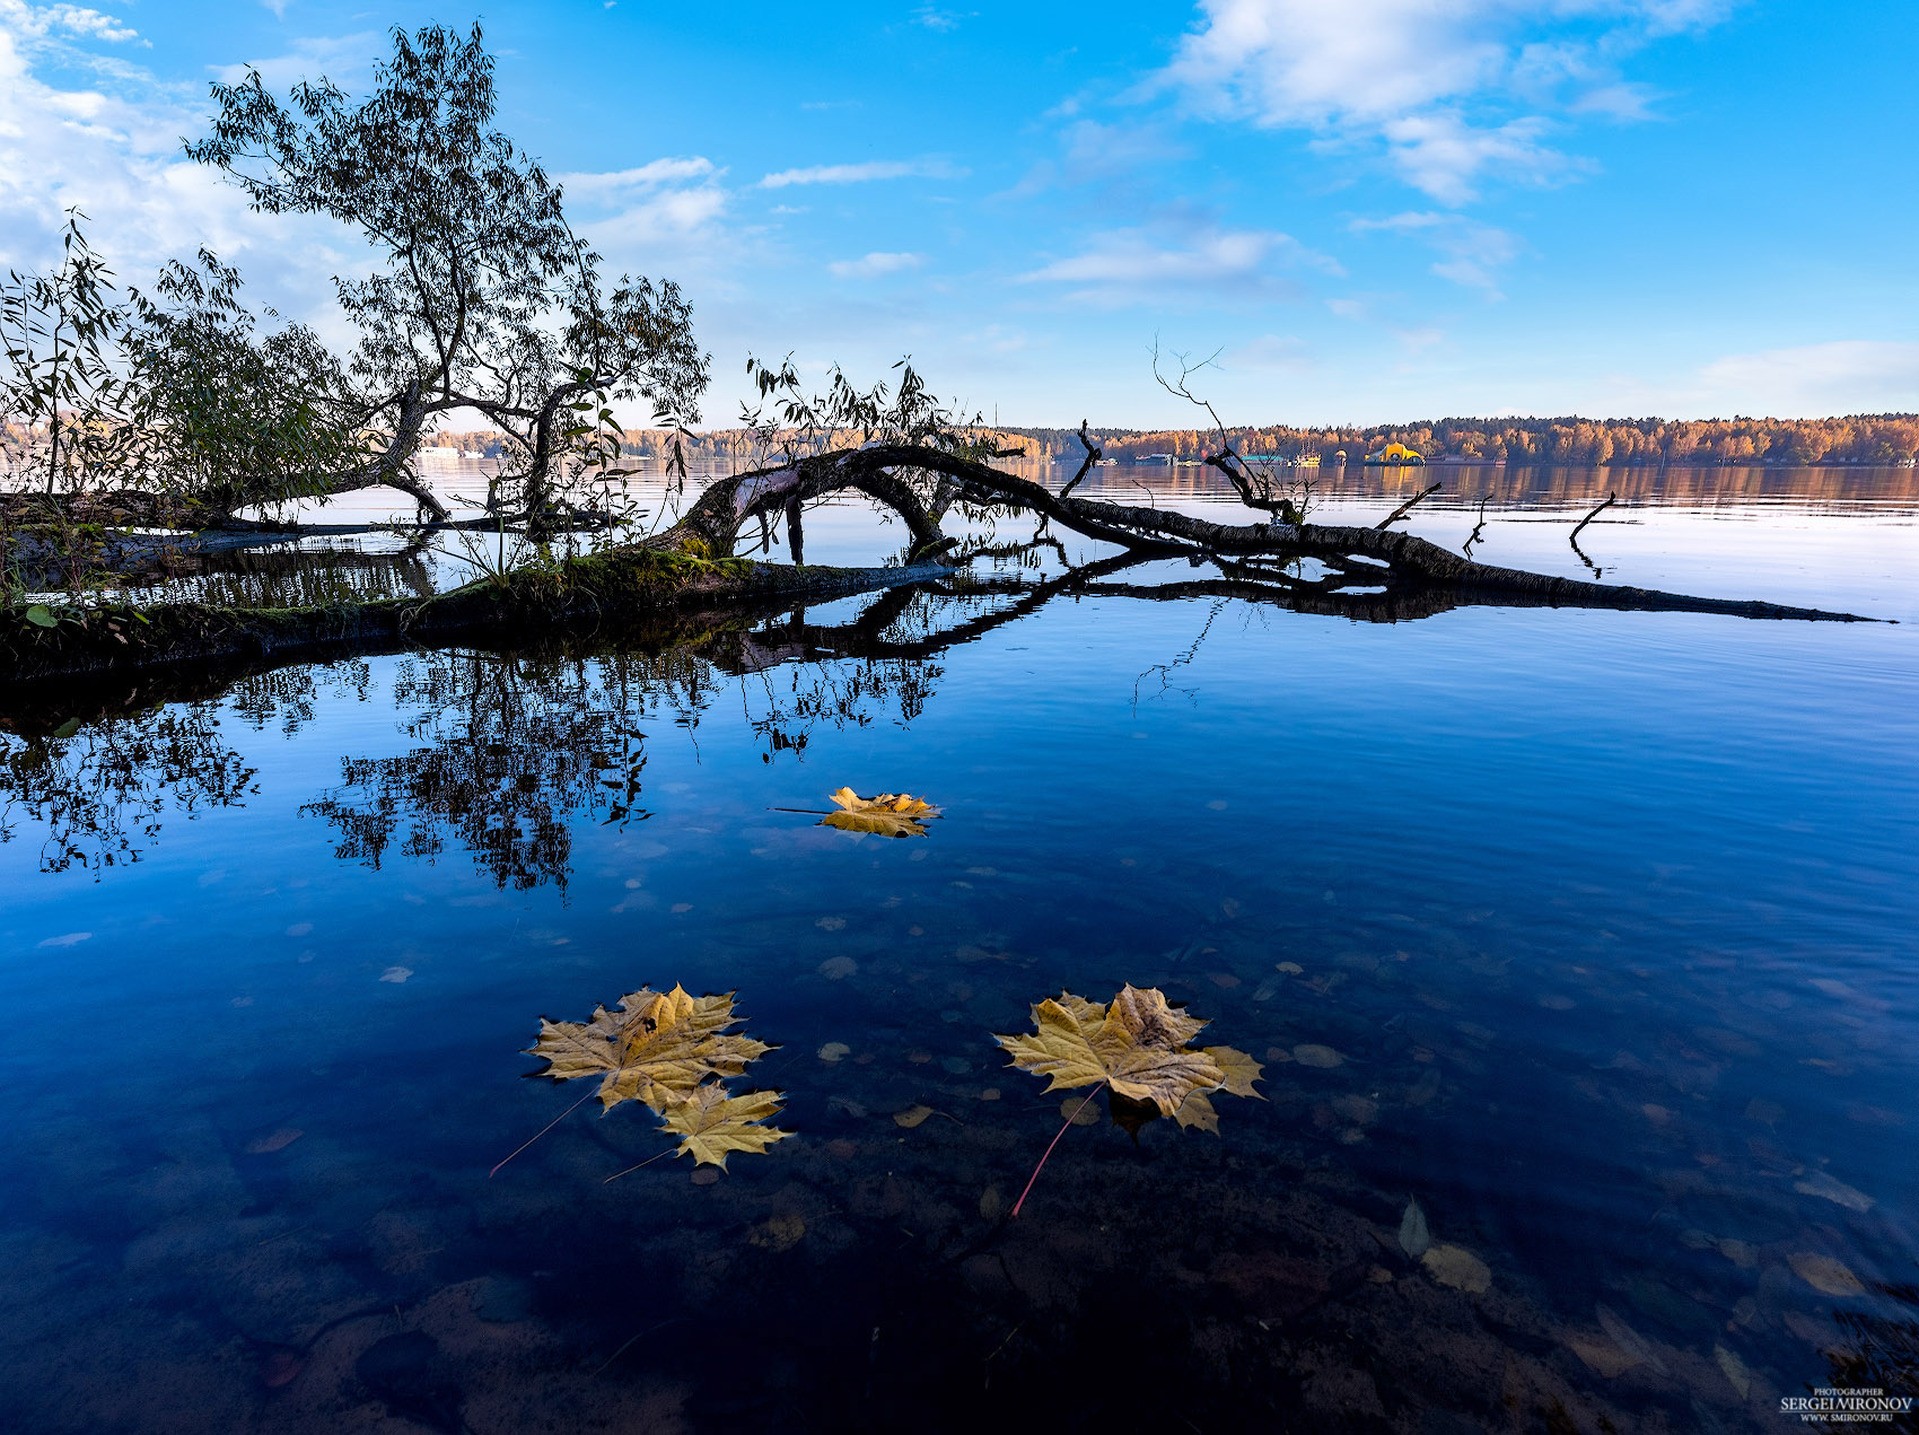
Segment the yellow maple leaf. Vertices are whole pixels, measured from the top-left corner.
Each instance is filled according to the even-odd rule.
[[[1221,1070],[1224,1077],[1220,1088],[1230,1094],[1264,1100],[1252,1084],[1260,1078],[1263,1066],[1247,1054],[1230,1047],[1214,1046],[1202,1048]]]
[[[681,1138],[678,1154],[693,1154],[696,1165],[711,1164],[725,1169],[728,1154],[737,1151],[757,1154],[792,1133],[761,1124],[781,1112],[782,1092],[758,1091],[730,1097],[719,1082],[701,1085],[684,1098],[665,1107],[663,1127]]]
[[[847,786],[828,795],[840,810],[825,815],[821,824],[841,830],[893,837],[926,836],[925,819],[940,816],[939,809],[921,799],[905,794],[883,793],[871,799],[861,798]]]
[[[1017,1067],[1051,1078],[1048,1090],[1103,1084],[1120,1095],[1136,1101],[1151,1101],[1163,1116],[1179,1116],[1182,1124],[1216,1130],[1216,1119],[1204,1093],[1224,1089],[1235,1094],[1252,1095],[1260,1064],[1229,1047],[1194,1050],[1188,1045],[1207,1023],[1170,1007],[1159,989],[1139,989],[1127,984],[1108,1006],[1066,993],[1033,1006],[1034,1034],[995,1036]]]
[[[761,1041],[723,1031],[738,1022],[731,993],[693,998],[678,985],[664,995],[645,989],[624,996],[615,1010],[598,1007],[585,1023],[542,1021],[539,1038],[529,1053],[550,1063],[542,1074],[557,1080],[601,1076],[599,1096],[604,1111],[626,1100],[638,1100],[658,1112],[691,1095],[708,1078],[738,1075],[770,1047]]]

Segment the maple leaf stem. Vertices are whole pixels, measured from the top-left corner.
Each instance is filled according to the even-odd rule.
[[[618,1172],[604,1179],[602,1184],[607,1184],[626,1175],[636,1171],[678,1151],[679,1147],[674,1147],[658,1153],[654,1156]]]
[[[589,1098],[597,1093],[597,1087],[590,1087],[583,1095],[558,1116],[492,1168],[488,1174],[488,1180],[492,1179],[498,1171],[549,1132]]]
[[[1010,1219],[1016,1219],[1052,1151],[1086,1105],[1106,1086],[1104,1082],[1093,1089],[1068,1117],[1045,1151],[1012,1210]]]

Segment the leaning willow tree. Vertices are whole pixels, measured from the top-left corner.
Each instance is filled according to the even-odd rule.
[[[596,255],[564,217],[561,187],[495,126],[494,66],[477,23],[465,36],[445,27],[393,32],[394,54],[376,69],[371,94],[356,102],[328,80],[299,83],[284,100],[270,93],[258,71],[212,89],[219,111],[208,137],[187,145],[188,155],[229,175],[263,214],[324,215],[358,230],[380,259],[372,273],[334,279],[338,302],[360,336],[345,365],[359,400],[358,429],[372,439],[361,461],[315,478],[316,496],[382,484],[410,495],[429,518],[445,522],[450,513],[413,470],[419,442],[444,415],[470,409],[505,436],[511,459],[494,486],[491,518],[543,536],[560,527],[604,523],[616,515],[584,498],[586,477],[617,472],[620,434],[612,404],[648,400],[659,422],[677,430],[696,419],[709,364],[693,337],[690,307],[676,284],[628,276],[609,286]]]

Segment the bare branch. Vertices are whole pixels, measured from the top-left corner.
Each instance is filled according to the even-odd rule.
[[[1075,475],[1061,490],[1060,497],[1066,497],[1087,476],[1103,455],[1102,450],[1092,442],[1088,432],[1087,422],[1084,418],[1078,432],[1078,436],[1086,452],[1083,461]]]
[[[1435,481],[1426,488],[1403,503],[1388,516],[1375,526],[1383,530],[1400,521],[1422,500],[1441,489],[1443,483]]]

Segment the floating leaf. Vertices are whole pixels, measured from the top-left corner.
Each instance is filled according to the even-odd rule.
[[[680,1137],[679,1154],[693,1154],[697,1165],[710,1164],[725,1169],[727,1156],[735,1151],[757,1154],[792,1133],[760,1124],[781,1112],[782,1092],[758,1091],[735,1097],[727,1095],[723,1084],[714,1081],[696,1088],[688,1097],[665,1107],[664,1128]]]
[[[731,993],[693,998],[677,985],[666,995],[643,989],[622,998],[616,1010],[597,1007],[591,1019],[584,1023],[542,1021],[539,1039],[529,1053],[550,1062],[543,1074],[558,1081],[601,1075],[599,1097],[604,1110],[632,1098],[663,1114],[668,1106],[693,1094],[708,1078],[738,1075],[770,1047],[756,1039],[720,1033],[737,1022]]]
[[[1344,1119],[1359,1126],[1371,1125],[1378,1117],[1378,1103],[1370,1098],[1348,1093],[1333,1098],[1330,1104],[1332,1110]]]
[[[925,819],[940,816],[939,809],[924,801],[906,794],[883,793],[872,799],[863,799],[846,786],[829,795],[840,810],[826,815],[821,824],[841,830],[899,838],[926,835]]]
[[[1105,1006],[1067,992],[1031,1007],[1035,1033],[995,1036],[1016,1067],[1050,1078],[1047,1091],[1092,1086],[1096,1090],[1076,1104],[1069,1097],[1060,1108],[1069,1125],[1081,1123],[1099,1086],[1107,1088],[1111,1119],[1137,1139],[1139,1128],[1149,1120],[1173,1115],[1181,1126],[1217,1132],[1217,1118],[1209,1093],[1221,1090],[1251,1096],[1262,1067],[1248,1055],[1227,1046],[1193,1050],[1189,1044],[1207,1023],[1171,1007],[1159,989],[1137,989],[1129,983]],[[1041,1170],[1066,1129],[1064,1125],[1035,1168],[1011,1214],[1017,1217]]]
[[[1227,1047],[1193,1050],[1187,1045],[1206,1024],[1170,1007],[1159,989],[1139,989],[1127,984],[1108,1007],[1065,992],[1032,1007],[1036,1033],[995,1037],[1018,1067],[1051,1078],[1048,1091],[1100,1084],[1131,1100],[1152,1103],[1163,1116],[1176,1116],[1191,1095],[1223,1089],[1250,1095],[1261,1068],[1251,1057]],[[1231,1070],[1230,1077],[1216,1053],[1223,1053]]]
[[[1433,1279],[1444,1285],[1473,1294],[1485,1293],[1490,1287],[1490,1270],[1480,1258],[1465,1248],[1455,1245],[1442,1244],[1431,1246],[1422,1256],[1422,1264]]]
[[[1198,1129],[1217,1134],[1218,1128],[1217,1114],[1207,1094],[1201,1091],[1195,1091],[1186,1098],[1175,1114],[1175,1118],[1181,1129]]]
[[[1226,1046],[1211,1046],[1202,1049],[1220,1069],[1224,1078],[1220,1088],[1232,1095],[1265,1100],[1254,1088],[1254,1082],[1261,1077],[1262,1065],[1245,1053]]]
[[[820,1061],[830,1064],[837,1063],[851,1053],[851,1048],[848,1044],[836,1041],[823,1044],[818,1050],[817,1055]]]
[[[1617,1347],[1634,1358],[1635,1363],[1647,1363],[1662,1374],[1670,1374],[1670,1369],[1659,1356],[1653,1346],[1606,1306],[1598,1305],[1595,1312],[1600,1327]]]
[[[1304,1066],[1323,1069],[1335,1068],[1345,1063],[1345,1057],[1336,1050],[1328,1046],[1314,1044],[1296,1045],[1292,1050],[1292,1056],[1295,1062]]]
[[[1586,1335],[1573,1334],[1566,1337],[1566,1343],[1584,1363],[1604,1378],[1611,1379],[1643,1362],[1638,1358],[1622,1350],[1607,1340]]]
[[[920,1104],[916,1104],[894,1114],[892,1118],[897,1125],[905,1129],[915,1129],[934,1114],[933,1108]]]
[[[1715,1361],[1741,1399],[1747,1399],[1751,1396],[1752,1379],[1751,1372],[1739,1356],[1723,1344],[1716,1344],[1714,1348]]]
[[[1844,1263],[1827,1256],[1804,1252],[1788,1255],[1788,1262],[1792,1270],[1810,1285],[1824,1294],[1841,1297],[1865,1294],[1865,1288],[1856,1275]]]
[[[1399,1244],[1408,1257],[1417,1260],[1423,1257],[1432,1245],[1429,1226],[1423,1210],[1415,1199],[1410,1201],[1403,1215],[1398,1237]]]
[[[806,1224],[803,1217],[796,1213],[787,1213],[774,1216],[753,1229],[749,1237],[751,1244],[776,1252],[782,1252],[795,1247],[806,1234]]]
[[[1816,1196],[1861,1213],[1869,1211],[1876,1202],[1873,1198],[1823,1172],[1815,1172],[1796,1182],[1793,1187],[1799,1193]]]

